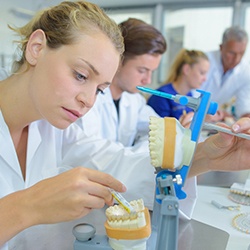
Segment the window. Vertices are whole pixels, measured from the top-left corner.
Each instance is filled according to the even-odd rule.
[[[118,24],[122,22],[123,21],[127,20],[129,18],[136,18],[142,20],[147,23],[150,24],[152,24],[152,12],[151,12],[148,10],[144,10],[144,12],[141,8],[140,11],[132,10],[123,11],[125,10],[121,11],[123,12],[117,11],[107,11],[107,14]]]
[[[182,48],[192,49],[196,49],[204,51],[217,50],[221,41],[224,30],[232,25],[233,9],[232,7],[211,7],[207,8],[190,8],[174,10],[166,10],[164,13],[164,34],[167,40],[168,45],[168,49],[165,56],[163,58],[160,69],[160,83],[164,82],[167,76],[168,70],[174,58],[178,51]]]

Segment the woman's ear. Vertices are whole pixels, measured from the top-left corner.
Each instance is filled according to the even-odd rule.
[[[32,33],[28,41],[26,48],[26,52],[25,54],[27,62],[31,65],[36,65],[38,59],[40,54],[42,51],[46,46],[46,37],[44,31],[40,29],[38,29]]]
[[[182,72],[185,76],[186,75],[189,73],[190,69],[190,65],[186,63],[186,65],[185,63],[182,68]]]

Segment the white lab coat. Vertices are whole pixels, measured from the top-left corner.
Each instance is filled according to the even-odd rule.
[[[0,113],[0,198],[10,193],[29,187],[42,179],[55,175],[72,167],[83,166],[95,169],[109,173],[121,181],[126,185],[128,190],[124,195],[128,200],[132,200],[140,198],[144,200],[146,206],[152,210],[155,185],[154,168],[151,166],[148,152],[142,152],[125,148],[120,144],[105,140],[85,136],[82,130],[77,124],[73,124],[67,129],[63,131],[53,127],[45,121],[37,121],[32,123],[29,128],[26,177],[24,182],[13,143],[1,112]],[[72,227],[80,221],[87,221],[95,225],[101,222],[95,214],[102,210],[96,210],[80,220],[71,222],[48,225],[40,225],[29,228],[20,233],[3,246],[0,250],[28,250],[32,249],[41,250],[56,250],[54,249],[67,250],[72,249],[74,238],[72,234]],[[196,194],[196,179],[189,179],[185,188],[189,197],[180,203],[182,211],[180,216],[191,216],[195,202]],[[103,215],[101,219],[106,219]]]
[[[138,93],[132,94],[127,92],[123,92],[120,100],[119,109],[119,119],[112,97],[111,93],[109,88],[107,88],[103,95],[99,94],[93,108],[80,120],[84,129],[85,133],[89,136],[94,135],[98,135],[102,138],[105,138],[115,142],[120,142],[126,147],[134,146],[142,143],[145,146],[140,145],[141,150],[148,150],[149,117],[151,116],[155,116],[159,117],[155,111],[148,105],[146,105],[145,99],[142,95]]]
[[[7,69],[6,71],[4,68],[0,68],[0,80],[2,80],[8,77]]]
[[[208,53],[207,53],[210,63],[210,69],[207,76],[207,80],[203,83],[200,89],[207,91],[211,93],[211,100],[221,105],[229,102],[232,97],[236,97],[235,109],[235,113],[238,118],[247,113],[250,113],[250,63],[243,58],[239,64],[230,72],[227,72],[224,77],[224,81],[222,84],[222,77],[224,72],[221,60],[221,56],[220,51],[213,51]],[[197,92],[193,93],[196,97]]]

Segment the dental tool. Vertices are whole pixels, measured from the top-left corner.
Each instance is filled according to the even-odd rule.
[[[224,127],[219,126],[214,124],[208,123],[204,123],[203,125],[203,129],[214,130],[221,132],[223,132],[234,136],[243,138],[249,140],[250,140],[250,135],[242,133],[235,133],[229,129]]]
[[[119,204],[129,213],[133,213],[135,214],[136,212],[132,205],[119,193],[112,189],[110,189],[110,191],[112,195]]]
[[[212,200],[211,203],[212,204],[219,209],[226,209],[231,211],[236,210],[240,210],[240,205],[235,205],[237,206],[232,205],[228,205],[228,206],[220,204],[220,203],[214,200]]]

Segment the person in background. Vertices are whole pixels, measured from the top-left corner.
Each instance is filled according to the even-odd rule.
[[[12,74],[0,82],[0,250],[12,249],[25,250],[29,249],[46,250],[58,249],[67,250],[72,248],[74,239],[72,232],[73,225],[78,224],[81,217],[91,215],[105,204],[112,205],[112,198],[110,188],[120,192],[128,191],[130,199],[136,197],[145,199],[147,203],[153,199],[155,187],[154,169],[150,164],[148,153],[136,153],[109,141],[86,137],[76,121],[88,112],[95,102],[96,95],[108,86],[117,70],[124,49],[122,36],[116,24],[96,5],[83,1],[77,2],[62,2],[58,5],[40,12],[26,25],[20,28],[11,28],[21,36],[20,42],[21,58],[14,65]],[[217,169],[224,170],[238,170],[250,168],[249,157],[249,141],[221,133],[199,144],[184,189],[195,181],[195,176],[204,172]],[[250,132],[250,118],[243,118],[231,128],[236,132]],[[196,196],[193,190],[180,205],[188,210],[192,207],[191,200]],[[91,222],[97,222],[94,215]],[[126,190],[124,183],[129,185]]]
[[[165,92],[174,95],[180,94],[181,95],[192,96],[191,89],[199,89],[201,85],[206,79],[206,75],[209,69],[209,62],[208,58],[204,52],[197,50],[193,50],[181,49],[177,55],[171,67],[167,78],[166,83],[156,90]],[[172,100],[164,98],[154,95],[152,95],[148,100],[148,104],[162,117],[174,117],[178,120],[183,114],[191,112],[193,113],[193,109],[183,105],[177,103]]]
[[[220,49],[216,51],[212,51],[207,53],[210,63],[210,68],[207,75],[207,80],[202,84],[201,89],[211,93],[211,100],[218,103],[221,106],[228,103],[232,98],[236,99],[232,109],[233,113],[229,110],[225,111],[224,118],[231,115],[235,116],[235,118],[246,116],[250,116],[250,66],[248,61],[243,57],[247,48],[248,38],[246,31],[239,27],[230,27],[225,30],[223,34],[222,41],[220,45]]]
[[[119,24],[124,38],[124,44],[125,48],[124,57],[119,69],[113,78],[111,86],[105,90],[104,95],[99,95],[93,108],[86,116],[82,118],[82,125],[86,134],[90,136],[97,133],[101,137],[119,143],[126,147],[136,146],[142,150],[148,151],[148,129],[150,116],[158,116],[150,106],[146,105],[146,100],[138,91],[136,86],[145,86],[151,83],[153,72],[158,68],[161,58],[167,47],[165,39],[161,33],[154,27],[141,20],[133,18],[129,19]]]
[[[165,84],[156,90],[165,92],[174,95],[181,94],[179,95],[193,96],[192,91],[194,89],[200,89],[201,84],[206,80],[206,76],[209,69],[209,61],[207,56],[204,52],[197,50],[193,50],[181,49],[175,58],[174,62],[171,66],[168,77]],[[154,95],[152,95],[148,100],[148,104],[162,117],[174,117],[179,120],[184,127],[188,127],[194,113],[192,109],[187,106],[183,105],[177,103],[172,100],[164,98]],[[207,114],[206,121],[218,121],[222,119],[222,114],[218,111],[214,116],[208,115]],[[183,120],[184,116],[187,119]]]

